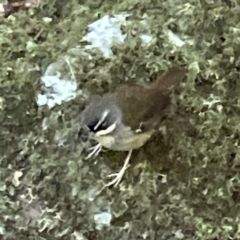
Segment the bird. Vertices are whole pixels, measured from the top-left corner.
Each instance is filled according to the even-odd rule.
[[[101,96],[95,95],[90,98],[85,108],[81,114],[81,126],[85,128],[89,133],[89,138],[96,140],[98,144],[91,148],[92,151],[87,158],[98,155],[102,148],[103,147],[115,151],[124,151],[128,152],[127,156],[121,169],[118,173],[109,174],[109,177],[116,177],[106,185],[108,187],[113,185],[116,186],[120,183],[128,166],[133,150],[140,148],[147,142],[156,131],[158,131],[161,123],[166,114],[166,109],[170,106],[171,102],[170,91],[172,87],[183,80],[186,76],[186,70],[182,67],[172,67],[150,84],[148,86],[136,85],[123,85],[114,90],[116,91],[106,93]]]

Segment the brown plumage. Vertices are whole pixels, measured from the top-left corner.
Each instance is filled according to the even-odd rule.
[[[122,120],[125,125],[131,126],[132,130],[138,128],[141,122],[146,124],[150,120],[151,124],[154,118],[156,120],[163,116],[165,110],[170,104],[171,100],[169,94],[169,89],[173,86],[182,81],[185,76],[185,69],[174,67],[166,73],[162,75],[155,81],[147,87],[141,86],[140,85],[130,86],[125,85],[120,87],[113,93],[104,95],[114,100],[119,107],[120,107],[122,112],[128,114],[123,114],[123,120]]]

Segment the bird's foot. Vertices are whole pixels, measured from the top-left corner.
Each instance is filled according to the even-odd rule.
[[[106,183],[106,187],[108,187],[114,185],[115,188],[120,182],[121,181],[126,170],[129,166],[129,162],[132,152],[133,151],[129,151],[128,155],[125,161],[123,166],[119,172],[118,173],[114,173],[107,176],[110,177],[115,177],[112,181],[107,184]]]
[[[126,169],[127,169],[129,165],[125,168],[122,168],[118,173],[114,173],[107,176],[110,177],[115,177],[112,181],[105,185],[108,187],[114,185],[115,188],[120,182],[121,181]]]
[[[92,150],[88,155],[86,158],[87,159],[91,158],[93,155],[96,156],[99,154],[102,149],[102,146],[99,142],[98,144],[88,149],[91,150]]]

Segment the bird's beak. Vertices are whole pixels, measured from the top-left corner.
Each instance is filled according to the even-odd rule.
[[[95,141],[95,136],[96,134],[92,132],[89,132],[89,137],[90,139],[94,139]]]

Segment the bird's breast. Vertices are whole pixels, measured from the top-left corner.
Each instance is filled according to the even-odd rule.
[[[103,146],[106,148],[117,151],[128,151],[140,148],[141,147],[146,143],[151,136],[153,132],[154,131],[147,131],[149,132],[141,133],[134,133],[129,136],[130,134],[126,135],[128,136],[123,136],[123,134],[121,133],[112,135],[100,136],[96,136],[95,139],[96,140]]]

